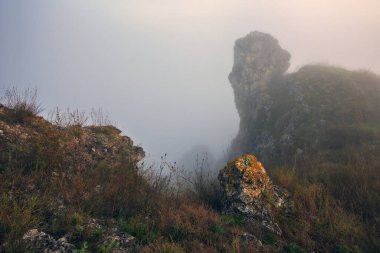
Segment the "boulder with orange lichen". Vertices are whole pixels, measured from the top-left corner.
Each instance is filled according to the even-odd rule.
[[[277,224],[272,221],[276,210],[282,209],[288,213],[291,209],[291,202],[289,193],[284,189],[272,184],[272,183],[263,166],[254,155],[249,154],[245,154],[229,162],[220,172],[218,177],[224,192],[225,197],[224,202],[225,211],[231,213],[237,213],[245,216],[245,217],[259,221],[263,226],[276,233],[281,235],[281,231]]]

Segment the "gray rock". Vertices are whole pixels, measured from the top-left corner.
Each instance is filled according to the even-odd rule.
[[[264,168],[254,155],[247,154],[239,157],[229,162],[220,172],[218,177],[224,192],[224,208],[227,213],[238,213],[249,219],[256,221],[267,229],[276,234],[281,235],[281,230],[277,224],[273,221],[274,214],[277,210],[282,209],[287,212],[292,211],[292,202],[290,198],[290,194],[279,186],[273,185]]]
[[[23,245],[26,250],[41,252],[48,253],[63,253],[68,252],[66,253],[74,252],[75,246],[67,242],[67,238],[63,237],[57,240],[56,240],[50,235],[36,229],[31,229],[23,235],[22,239]]]
[[[262,246],[262,242],[254,235],[249,233],[243,232],[243,233],[239,235],[240,240],[242,243],[243,244],[250,244],[256,246],[256,247],[259,246],[259,247]]]
[[[249,99],[250,101],[253,94],[257,94],[258,90],[263,90],[270,79],[283,74],[289,67],[290,54],[279,46],[277,40],[268,34],[255,31],[250,33],[246,37],[239,39],[235,42],[234,53],[234,64],[229,79],[234,91],[235,97],[235,102],[240,116],[246,116],[246,111],[245,109]],[[255,104],[262,104],[266,97],[257,97],[257,99],[249,102]],[[249,109],[254,112],[254,108]],[[255,113],[252,117],[255,118]]]

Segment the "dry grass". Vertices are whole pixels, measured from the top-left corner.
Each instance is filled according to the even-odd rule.
[[[19,111],[25,111],[35,116],[42,112],[43,110],[41,105],[37,100],[37,90],[35,89],[30,89],[20,90],[16,87],[10,87],[5,90],[4,94],[1,98],[1,102],[7,107],[14,110]]]
[[[306,249],[310,250],[318,248],[318,252],[376,252],[380,245],[380,241],[376,235],[379,230],[380,190],[378,170],[379,155],[367,152],[365,148],[361,150],[356,150],[345,163],[328,162],[327,158],[320,160],[322,156],[309,157],[306,163],[299,166],[298,171],[290,170],[286,168],[279,168],[272,171],[275,181],[281,185],[290,189],[294,197],[296,212],[295,217],[282,217],[282,226],[288,239],[298,243]]]
[[[0,134],[0,243],[6,252],[22,251],[19,240],[28,229],[37,227],[57,237],[67,233],[75,234],[74,241],[78,248],[88,243],[88,248],[96,252],[96,243],[93,231],[82,231],[81,225],[86,217],[109,218],[117,219],[120,229],[135,236],[143,252],[332,252],[377,252],[380,247],[379,233],[380,229],[380,181],[379,170],[380,166],[379,151],[372,147],[348,148],[340,152],[338,161],[323,153],[304,158],[296,167],[267,169],[274,181],[290,190],[295,203],[295,212],[291,215],[277,213],[277,219],[284,233],[283,239],[267,233],[238,216],[227,216],[220,212],[221,199],[214,174],[202,163],[192,176],[187,174],[163,157],[162,164],[138,167],[129,160],[125,150],[108,160],[87,163],[85,144],[80,142],[85,129],[77,125],[63,128],[35,119],[33,126],[26,130],[29,137],[24,140],[16,136],[6,140]],[[239,237],[242,232],[255,233],[264,244],[262,249],[243,243]],[[105,131],[98,129],[104,134],[120,134],[114,129]],[[64,212],[58,206],[65,206]]]
[[[36,116],[43,111],[42,105],[38,102],[37,97],[37,89],[30,89],[20,90],[16,87],[10,87],[5,90],[3,96],[0,97],[0,103],[4,104],[7,107],[13,110],[11,115],[9,115],[11,120],[17,123],[22,123],[27,120],[31,117]]]

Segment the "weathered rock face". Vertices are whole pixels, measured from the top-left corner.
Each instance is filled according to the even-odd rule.
[[[380,78],[375,74],[363,71],[349,71],[341,68],[317,65],[313,66],[305,66],[295,73],[285,74],[289,66],[290,54],[279,46],[278,41],[269,34],[253,32],[236,41],[234,49],[234,63],[229,79],[234,91],[236,105],[240,118],[240,125],[238,134],[231,145],[229,159],[245,153],[255,153],[265,164],[277,165],[289,164],[293,165],[307,155],[313,155],[320,150],[328,154],[330,150],[332,155],[346,147],[350,146],[355,150],[360,145],[373,145],[379,143],[380,115]],[[368,125],[375,126],[369,130]]]
[[[36,229],[32,229],[25,233],[22,239],[25,250],[29,250],[33,252],[56,253],[69,253],[74,252],[75,246],[67,242],[67,238],[63,237],[57,240],[45,233]]]
[[[99,248],[104,247],[108,248],[108,252],[116,253],[137,252],[136,238],[126,233],[119,230],[116,221],[112,219],[105,220],[90,218],[82,227],[83,230],[92,231],[103,231],[100,239],[96,246]],[[58,239],[56,239],[52,236],[44,232],[37,229],[31,229],[25,233],[22,238],[22,246],[24,250],[33,252],[56,253],[69,253],[78,251],[74,245],[70,243],[72,235],[68,234]]]
[[[289,67],[290,54],[279,46],[278,41],[270,35],[256,31],[249,33],[246,37],[239,39],[235,42],[234,53],[234,63],[232,71],[229,76],[229,79],[233,87],[237,109],[241,117],[247,117],[247,102],[259,102],[252,100],[252,96],[265,88],[269,80],[283,74]],[[255,110],[251,107],[249,111]]]
[[[224,191],[225,199],[225,208],[227,212],[238,213],[250,218],[260,221],[263,225],[277,233],[280,235],[281,231],[279,228],[272,220],[275,210],[283,208],[287,211],[290,211],[291,207],[291,203],[289,193],[285,190],[272,184],[263,166],[254,155],[249,154],[245,154],[229,162],[219,173],[219,180]]]
[[[280,47],[277,40],[268,34],[255,31],[242,38],[238,39],[235,43],[234,52],[234,64],[229,77],[234,93],[236,107],[240,117],[240,123],[239,132],[231,146],[230,159],[245,152],[253,152],[260,155],[261,148],[272,151],[274,143],[271,135],[264,134],[259,136],[252,137],[251,130],[257,121],[259,115],[264,108],[267,114],[270,114],[271,97],[267,94],[268,84],[273,80],[280,79],[289,66],[290,54],[285,50]]]
[[[89,126],[85,127],[77,126],[61,127],[54,125],[40,117],[31,117],[27,123],[20,124],[11,120],[12,110],[0,104],[0,150],[29,150],[31,156],[39,152],[50,150],[57,155],[61,155],[67,163],[65,166],[69,169],[74,166],[92,166],[96,164],[100,161],[106,160],[112,163],[122,163],[127,160],[135,164],[144,158],[145,154],[144,150],[140,147],[134,145],[132,139],[127,136],[121,135],[121,131],[115,127],[111,126]],[[47,142],[46,136],[57,141]],[[50,144],[53,146],[46,145]]]
[[[88,127],[83,127],[84,132],[83,137],[83,143],[88,153],[92,154],[93,158],[96,160],[100,160],[110,158],[110,160],[114,159],[113,155],[114,156],[120,154],[124,152],[124,156],[128,156],[128,159],[136,163],[141,160],[145,157],[145,152],[141,147],[135,146],[131,138],[127,136],[122,136],[120,130],[115,127],[111,126],[92,126]]]

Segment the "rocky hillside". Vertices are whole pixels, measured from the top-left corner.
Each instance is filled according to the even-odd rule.
[[[53,124],[38,116],[22,103],[15,103],[11,109],[0,104],[0,252],[190,252],[199,251],[203,252],[274,251],[287,247],[287,243],[277,222],[277,216],[291,205],[290,195],[286,190],[272,184],[263,167],[253,155],[247,155],[230,162],[221,173],[220,179],[224,190],[224,195],[216,181],[208,181],[205,173],[194,178],[182,173],[164,159],[159,167],[141,167],[136,164],[144,158],[144,149],[135,146],[129,137],[121,135],[121,131],[112,126],[86,126],[71,124],[64,127]],[[266,237],[276,240],[279,246],[268,244]],[[191,186],[184,186],[184,182],[191,182]],[[182,178],[178,182],[172,178]],[[243,172],[245,180],[240,179]],[[170,170],[163,172],[166,166]]]
[[[72,167],[81,165],[82,167],[92,166],[102,160],[119,161],[118,156],[123,156],[122,160],[127,159],[134,163],[136,163],[144,158],[145,154],[142,148],[133,146],[133,141],[129,137],[120,135],[122,131],[112,126],[92,126],[84,127],[78,126],[60,127],[52,124],[41,117],[31,116],[25,116],[21,121],[17,117],[17,112],[0,104],[0,147],[2,152],[17,156],[25,163],[22,169],[26,172],[30,171],[40,166],[37,161],[28,161],[26,156],[33,157],[43,155],[49,155],[44,152],[51,152],[50,157],[51,162],[59,160],[59,156],[69,158],[76,156],[77,161],[71,161],[65,166]],[[6,160],[1,160],[4,169],[8,165]],[[25,154],[24,150],[28,150],[28,154]],[[19,157],[22,152],[23,157]]]
[[[379,149],[380,145],[380,77],[372,73],[364,71],[351,71],[336,67],[317,65],[304,66],[295,73],[285,73],[289,66],[290,54],[279,46],[278,41],[269,34],[253,32],[236,41],[234,51],[234,63],[232,71],[229,76],[234,92],[236,105],[240,118],[240,125],[239,132],[231,146],[231,157],[248,152],[255,153],[263,162],[278,165],[291,164],[306,157],[311,154],[322,153],[329,159],[335,159],[350,149],[358,150],[362,148],[368,150]]]
[[[53,124],[27,110],[10,109],[0,104],[0,223],[0,252],[72,252],[87,237],[92,237],[93,247],[104,248],[110,247],[128,249],[134,241],[134,237],[120,231],[113,218],[115,213],[128,213],[133,211],[128,205],[136,204],[130,195],[123,194],[126,184],[132,186],[136,184],[144,185],[145,181],[137,175],[137,162],[144,158],[143,148],[135,146],[129,137],[121,135],[121,131],[112,126],[88,126],[72,125],[65,127],[60,127]],[[101,217],[104,219],[96,219],[91,217]]]

